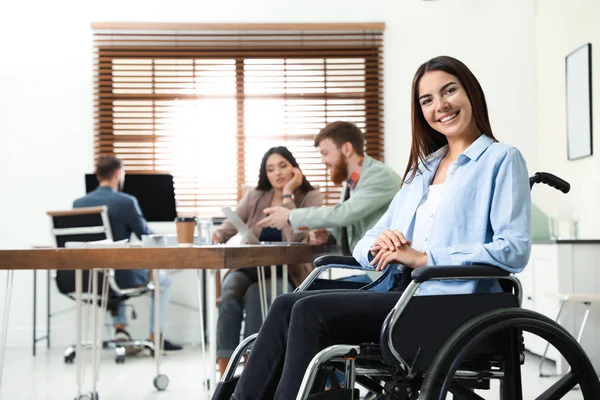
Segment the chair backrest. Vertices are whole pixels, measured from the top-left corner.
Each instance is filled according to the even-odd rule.
[[[98,207],[78,208],[75,209],[56,211],[48,211],[47,214],[51,217],[52,223],[52,233],[55,240],[55,245],[60,248],[65,247],[66,242],[90,242],[106,240],[112,242],[112,234],[106,205]]]
[[[67,242],[94,242],[106,240],[112,243],[112,234],[108,217],[108,212],[106,206],[81,208],[67,210],[49,211],[46,214],[51,217],[52,225],[52,234],[54,238],[56,247],[60,248],[64,248]],[[60,270],[56,272],[56,280],[57,286],[60,292],[72,298],[72,294],[75,290],[75,273],[71,270]],[[89,282],[89,271],[83,270],[84,293],[89,293],[92,289],[86,286]],[[98,294],[102,294],[102,285],[99,285]],[[102,282],[103,273],[100,273],[100,281]]]

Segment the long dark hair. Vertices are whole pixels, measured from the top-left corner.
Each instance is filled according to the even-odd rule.
[[[406,178],[410,174],[408,181],[412,180],[417,173],[419,161],[424,162],[425,158],[448,143],[447,138],[442,134],[431,127],[425,119],[419,101],[419,83],[424,74],[431,71],[443,71],[456,77],[464,88],[472,107],[473,113],[478,130],[492,139],[497,141],[492,132],[484,93],[477,79],[467,66],[457,59],[447,56],[438,56],[419,66],[412,83],[411,117],[412,127],[412,139],[411,150],[408,163],[404,174],[403,181],[407,182]]]
[[[256,189],[258,190],[265,191],[270,190],[272,186],[268,179],[266,168],[267,159],[273,154],[279,154],[293,166],[291,167],[300,168],[296,160],[290,151],[285,146],[277,146],[269,149],[264,155],[261,162],[259,173],[259,180]],[[299,190],[305,194],[309,191],[314,190],[313,186],[309,182],[304,175],[301,185],[295,190]]]

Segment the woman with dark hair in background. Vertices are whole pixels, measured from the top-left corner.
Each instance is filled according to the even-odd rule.
[[[263,211],[266,207],[281,206],[291,209],[306,207],[320,206],[322,202],[322,194],[312,186],[303,175],[295,158],[286,147],[278,146],[268,150],[263,157],[259,172],[258,186],[246,192],[234,211],[260,241],[271,242],[283,241],[288,242],[298,242],[307,240],[307,233],[294,233],[290,225],[282,230],[266,227],[261,229],[256,223],[266,216]],[[219,306],[219,316],[217,326],[217,359],[221,373],[223,373],[233,352],[239,343],[241,326],[245,309],[246,315],[244,337],[257,333],[262,323],[262,318],[258,293],[258,276],[256,266],[230,271],[224,278]],[[290,291],[304,280],[311,268],[310,264],[289,265],[290,282],[280,284],[288,284]],[[221,227],[213,233],[213,242],[224,243],[237,233],[236,228],[226,219]],[[267,279],[271,276],[269,267],[265,272]]]

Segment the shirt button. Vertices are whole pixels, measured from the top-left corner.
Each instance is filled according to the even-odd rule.
[[[509,253],[511,251],[509,247],[505,247],[507,248],[504,248],[504,252],[507,253]]]
[[[435,217],[434,216],[434,214],[432,213],[428,216],[431,218]]]

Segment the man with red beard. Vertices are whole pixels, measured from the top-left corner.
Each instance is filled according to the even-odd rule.
[[[385,212],[401,185],[401,177],[388,166],[364,154],[364,137],[360,129],[350,122],[336,121],[325,126],[315,138],[314,145],[319,149],[322,161],[328,169],[332,181],[336,184],[344,184],[341,202],[335,206],[323,207],[313,207],[290,210],[284,207],[269,207],[264,210],[266,217],[259,222],[259,226],[281,229],[289,223],[297,231],[309,231],[309,244],[325,244],[335,241],[340,245],[344,254],[350,255],[356,244],[364,235],[366,231],[373,227]]]

